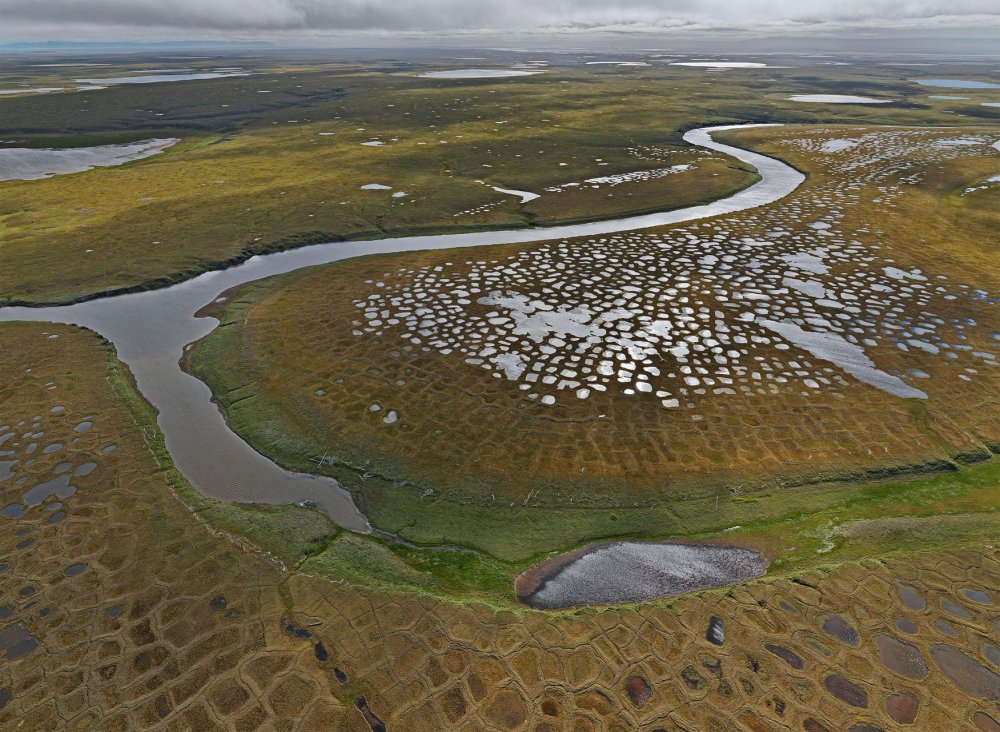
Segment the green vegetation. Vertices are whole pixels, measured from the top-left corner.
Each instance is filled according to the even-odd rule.
[[[1000,527],[1000,460],[995,459],[947,473],[892,481],[777,492],[762,496],[756,505],[724,500],[712,511],[708,502],[678,518],[668,507],[658,506],[610,512],[525,509],[508,512],[502,520],[488,512],[463,508],[452,526],[458,536],[468,537],[459,524],[472,524],[480,528],[476,539],[491,550],[487,554],[393,546],[371,537],[341,534],[301,569],[380,590],[416,592],[454,601],[482,601],[498,606],[510,606],[512,581],[517,574],[557,550],[567,550],[602,539],[695,540],[724,535],[728,541],[758,549],[771,559],[769,578],[793,577],[811,569],[832,567],[860,559],[934,551],[991,541]],[[416,507],[405,499],[397,509],[401,518]],[[434,541],[446,535],[416,537]],[[732,521],[743,521],[735,531]]]

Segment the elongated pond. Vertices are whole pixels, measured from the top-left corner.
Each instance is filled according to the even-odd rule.
[[[756,168],[761,177],[757,183],[717,202],[665,212],[571,226],[332,243],[310,246],[266,256],[256,256],[235,267],[206,273],[169,288],[107,297],[73,305],[43,308],[11,307],[0,309],[0,321],[20,320],[76,324],[97,331],[114,344],[121,360],[129,366],[143,395],[158,411],[158,423],[176,467],[198,491],[211,498],[240,502],[281,503],[311,500],[338,525],[357,531],[371,531],[367,519],[357,510],[350,496],[333,479],[290,472],[260,454],[229,429],[206,384],[182,370],[179,363],[186,345],[207,335],[219,324],[214,318],[198,317],[194,314],[229,288],[262,278],[362,255],[504,244],[631,231],[737,212],[777,201],[798,188],[805,176],[781,161],[713,141],[710,134],[738,126],[691,129],[683,138],[689,143],[732,156]]]
[[[630,603],[675,596],[696,590],[719,587],[749,580],[764,574],[768,563],[760,553],[746,548],[705,544],[611,542],[593,545],[550,559],[520,575],[516,584],[516,595],[521,602],[538,609],[563,609],[585,605]]]

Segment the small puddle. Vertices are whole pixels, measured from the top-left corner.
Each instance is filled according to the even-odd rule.
[[[839,674],[833,674],[826,677],[823,683],[828,692],[841,701],[855,708],[868,708],[868,693],[862,688]]]
[[[990,596],[984,592],[971,588],[964,588],[961,592],[966,599],[979,604],[986,605],[992,605],[993,602]]]
[[[15,504],[10,504],[0,509],[0,515],[10,519],[19,519],[23,517],[25,513],[25,510],[23,505],[19,503],[13,503]]]
[[[896,622],[897,627],[902,631],[910,634],[914,634],[918,632],[918,627],[911,621],[905,618],[899,618]]]
[[[6,661],[14,660],[30,653],[38,647],[39,641],[31,635],[26,625],[21,621],[0,629],[0,649],[4,654]]]
[[[93,462],[87,462],[82,464],[74,470],[73,475],[76,477],[83,477],[91,473],[97,466],[97,464]]]
[[[9,461],[0,461],[0,481],[6,480],[12,477],[17,473],[11,469],[19,460],[11,460]]]
[[[889,697],[886,702],[887,712],[892,719],[899,724],[907,725],[911,724],[915,721],[919,708],[919,702],[917,698],[913,693],[907,692],[902,692]]]
[[[540,197],[540,195],[532,192],[513,189],[508,189],[496,186],[489,186],[495,191],[509,195],[519,197],[522,204],[527,203]]]
[[[874,638],[878,651],[879,658],[883,665],[893,672],[914,681],[924,680],[929,672],[926,662],[920,651],[916,647],[901,641],[893,636],[886,633],[877,633]]]
[[[930,652],[935,663],[944,675],[963,693],[976,698],[984,698],[1000,704],[1000,676],[983,666],[973,659],[953,647],[943,644],[931,645]]]
[[[360,712],[367,723],[373,732],[386,732],[386,727],[382,720],[373,713],[363,695],[356,700],[355,705],[356,709]]]
[[[706,639],[713,644],[718,646],[722,646],[725,640],[724,621],[716,616],[710,616],[708,627],[706,631]]]
[[[908,585],[898,584],[898,593],[901,600],[906,607],[911,610],[922,611],[926,608],[926,602],[919,592],[914,588]]]
[[[942,634],[952,638],[957,638],[957,632],[952,625],[942,620],[935,620],[933,624],[936,629]]]
[[[310,639],[313,633],[306,628],[294,625],[289,618],[285,617],[282,620],[282,629],[285,634],[295,638],[304,639]]]
[[[800,670],[804,668],[804,660],[798,654],[783,646],[769,643],[763,646],[769,652],[785,661],[792,669]]]
[[[318,641],[314,646],[314,655],[318,662],[323,663],[329,660],[329,652],[321,641]]]
[[[825,632],[838,640],[853,646],[858,646],[859,638],[857,631],[839,615],[832,615],[825,620],[822,627]]]
[[[649,684],[643,677],[636,675],[632,675],[627,678],[625,684],[625,689],[628,696],[633,705],[637,708],[642,708],[648,703],[652,696],[652,690]]]
[[[985,644],[982,649],[982,655],[993,665],[1000,668],[1000,647],[992,644]]]
[[[942,597],[939,604],[944,611],[957,617],[968,620],[972,617],[968,611],[955,603],[947,597]]]
[[[77,490],[69,483],[71,475],[63,474],[40,484],[35,485],[22,495],[22,499],[29,507],[38,505],[51,495],[55,495],[62,499],[67,498]]]

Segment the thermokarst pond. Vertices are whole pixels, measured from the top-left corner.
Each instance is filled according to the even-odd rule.
[[[518,599],[529,606],[544,609],[560,609],[583,605],[600,605],[638,602],[675,596],[696,590],[723,586],[759,577],[766,571],[767,563],[758,552],[743,548],[710,545],[615,542],[591,546],[548,560],[519,576],[516,585]]]

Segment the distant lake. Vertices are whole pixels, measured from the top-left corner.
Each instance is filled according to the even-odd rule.
[[[706,68],[740,68],[744,69],[767,68],[770,66],[766,63],[752,62],[712,61],[694,61],[692,62],[672,62],[668,65],[677,66],[697,67]]]
[[[536,71],[508,70],[503,69],[453,69],[455,70],[435,71],[423,73],[418,75],[419,78],[443,79],[466,79],[495,78],[516,77],[532,75],[542,72]]]
[[[165,74],[139,71],[135,73],[142,75],[102,78],[85,78],[75,79],[76,83],[98,85],[146,84],[193,80],[203,80],[250,75],[246,72],[230,72],[174,73]]]
[[[887,103],[892,100],[879,99],[863,96],[832,94],[807,94],[803,95],[793,95],[787,99],[791,101],[809,103],[848,104],[880,104]]]
[[[1000,84],[970,80],[946,79],[916,79],[915,82],[924,86],[948,88],[967,89],[1000,89]]]

